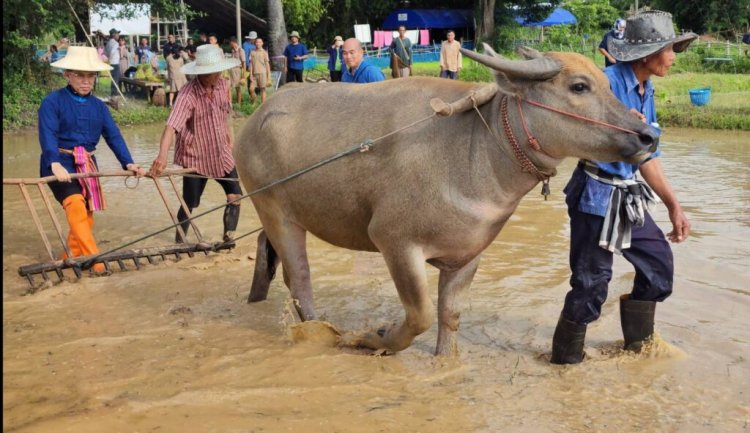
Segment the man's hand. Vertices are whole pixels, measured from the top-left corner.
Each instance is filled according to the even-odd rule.
[[[166,160],[167,160],[166,156],[164,157],[158,156],[152,163],[152,165],[147,175],[155,178],[161,175],[165,168],[167,164]]]
[[[51,169],[58,182],[71,182],[71,178],[69,173],[66,168],[61,165],[61,164],[57,162],[53,162],[51,165]]]
[[[644,123],[648,123],[647,122],[645,115],[644,115],[635,109],[631,107],[630,112],[633,113],[640,120]]]
[[[141,177],[145,175],[146,175],[146,173],[144,169],[140,167],[140,165],[133,163],[126,165],[126,169],[130,171],[133,171],[136,177]]]
[[[676,243],[680,243],[688,238],[691,226],[689,221],[680,207],[669,211],[669,216],[673,226],[673,230],[667,234],[667,238],[672,242]]]

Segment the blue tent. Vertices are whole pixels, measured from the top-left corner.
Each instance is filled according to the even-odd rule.
[[[408,29],[451,29],[474,28],[473,10],[469,9],[398,9],[391,13],[384,21],[382,27],[385,30],[397,30],[399,26],[404,25]]]
[[[567,10],[562,8],[556,8],[545,20],[538,22],[529,22],[523,18],[519,17],[515,18],[516,22],[524,26],[551,26],[556,25],[577,24],[577,20],[573,14]]]

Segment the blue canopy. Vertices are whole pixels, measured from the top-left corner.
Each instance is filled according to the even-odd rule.
[[[382,27],[385,30],[397,30],[399,26],[404,25],[408,29],[449,29],[474,28],[473,10],[469,9],[398,9],[391,13],[384,21]]]
[[[567,10],[562,8],[556,8],[545,20],[538,22],[529,22],[523,18],[517,16],[515,19],[518,23],[524,26],[551,26],[556,25],[577,24],[577,20],[573,14]]]

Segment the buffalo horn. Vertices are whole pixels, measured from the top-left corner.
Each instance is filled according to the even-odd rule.
[[[468,57],[486,66],[512,77],[529,79],[534,80],[543,80],[551,78],[557,75],[561,69],[561,65],[556,61],[548,57],[542,57],[530,60],[518,61],[510,60],[499,56],[495,57],[460,48],[461,53]],[[490,46],[484,44],[485,50]],[[494,53],[490,47],[488,52]]]

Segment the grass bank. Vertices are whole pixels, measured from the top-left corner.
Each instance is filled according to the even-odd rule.
[[[662,126],[671,126],[750,131],[750,74],[703,73],[684,72],[671,74],[664,78],[654,78],[659,120]],[[3,132],[25,127],[34,127],[37,123],[37,111],[42,100],[48,93],[65,85],[61,74],[35,74],[36,79],[18,79],[12,82],[3,80]],[[124,126],[166,121],[169,114],[169,108],[149,105],[143,97],[129,97],[128,102],[118,110],[112,110],[112,114],[118,125]],[[492,73],[485,67],[465,58],[460,77],[463,81],[488,82],[493,80]],[[708,105],[699,108],[691,104],[688,89],[711,86],[711,99]],[[439,62],[413,64],[413,73],[417,76],[439,76]],[[259,105],[249,103],[249,95],[245,92],[242,105],[234,104],[236,114],[250,116]],[[104,98],[109,96],[109,79],[101,79],[95,89],[95,95]],[[391,70],[384,70],[387,77]]]

